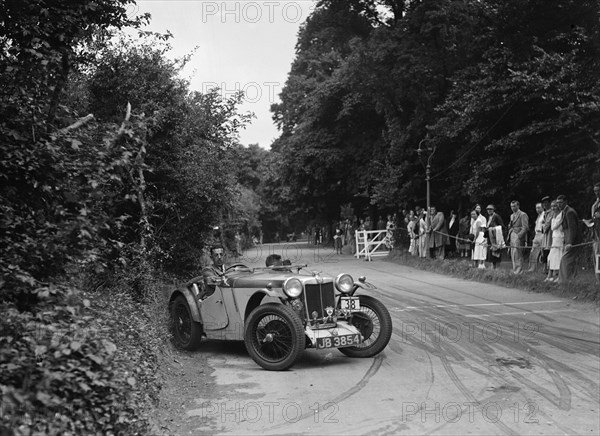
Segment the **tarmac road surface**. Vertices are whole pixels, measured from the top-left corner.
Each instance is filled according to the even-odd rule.
[[[263,264],[267,255],[276,252],[310,264],[309,268],[333,275],[346,271],[355,277],[363,275],[379,288],[373,294],[387,305],[393,320],[393,334],[389,346],[375,358],[355,359],[344,356],[337,350],[306,350],[301,360],[290,371],[272,372],[263,370],[250,359],[242,343],[207,342],[196,353],[202,353],[212,368],[210,398],[200,388],[184,412],[185,425],[181,434],[368,434],[537,435],[580,434],[600,434],[600,320],[596,305],[487,284],[465,281],[401,266],[381,259],[368,262],[346,255],[335,255],[327,250],[314,251],[301,245],[268,245],[244,254],[246,263]]]

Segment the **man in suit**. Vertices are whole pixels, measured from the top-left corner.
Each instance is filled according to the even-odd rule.
[[[542,252],[541,259],[544,266],[544,270],[547,274],[548,270],[548,257],[552,244],[552,236],[551,223],[553,216],[553,212],[551,208],[551,202],[549,196],[544,196],[541,201],[544,210],[543,225],[542,231],[543,233],[542,248]]]
[[[577,246],[581,241],[581,234],[579,226],[579,218],[577,212],[567,204],[567,198],[563,195],[557,196],[557,203],[558,209],[562,211],[562,219],[561,223],[564,234],[564,251],[561,259],[559,271],[559,278],[558,283],[566,283],[571,279],[575,272],[576,262],[581,246]]]
[[[456,238],[459,230],[459,219],[455,211],[451,210],[449,219],[448,228],[449,239],[448,244],[448,253],[451,257],[456,252],[458,247]]]
[[[513,274],[521,274],[523,267],[523,248],[526,242],[526,235],[529,228],[529,219],[526,213],[520,210],[520,203],[517,201],[512,201],[510,206],[513,213],[511,214],[508,233],[508,238],[510,245],[511,258],[513,267]]]
[[[445,255],[445,246],[448,240],[448,232],[445,217],[443,213],[437,211],[435,206],[431,206],[428,216],[428,221],[431,220],[428,226],[427,225],[429,236],[428,241],[429,241],[428,245],[431,250],[432,248],[432,253],[435,258],[444,259]]]

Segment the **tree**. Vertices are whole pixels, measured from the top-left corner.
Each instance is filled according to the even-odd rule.
[[[78,114],[60,104],[70,74],[86,63],[85,52],[82,47],[96,39],[108,36],[104,29],[140,25],[146,17],[128,18],[126,8],[130,0],[108,1],[85,1],[74,4],[30,0],[25,2],[5,1],[0,6],[0,80],[4,85],[0,100],[0,208],[0,248],[1,252],[0,269],[5,287],[0,298],[13,298],[17,295],[26,308],[31,295],[20,291],[35,289],[38,283],[63,272],[65,264],[90,247],[90,242],[106,223],[106,215],[91,214],[89,209],[99,191],[99,180],[109,176],[113,168],[112,155],[97,153],[97,149],[88,147],[89,142],[113,133],[104,126],[90,129],[90,116],[76,123]]]
[[[425,197],[424,172],[416,152],[420,144],[437,148],[432,164],[433,199],[440,208],[456,208],[477,200],[502,203],[515,196],[533,205],[541,194],[561,191],[573,198],[583,198],[575,173],[591,178],[598,174],[598,61],[599,31],[597,2],[562,0],[551,4],[541,1],[449,0],[409,2],[405,1],[322,2],[299,34],[297,54],[281,97],[283,103],[271,107],[282,134],[271,147],[283,159],[285,171],[278,181],[291,190],[284,207],[295,215],[306,214],[331,219],[341,204],[351,203],[360,215],[367,207],[391,210],[422,203]],[[561,176],[563,161],[567,161],[568,176]]]
[[[452,163],[434,177],[441,183],[457,187],[472,200],[479,198],[493,198],[504,204],[517,197],[525,204],[534,205],[544,193],[568,193],[575,204],[581,201],[581,174],[591,178],[597,173],[600,141],[599,53],[600,43],[598,22],[591,17],[599,13],[597,2],[581,2],[561,1],[550,4],[538,1],[520,2],[490,2],[487,12],[492,31],[487,35],[489,45],[481,61],[457,73],[453,78],[454,86],[447,99],[438,109],[439,118],[431,130]]]

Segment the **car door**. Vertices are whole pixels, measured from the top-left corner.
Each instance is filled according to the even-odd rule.
[[[227,327],[229,323],[229,320],[226,307],[221,288],[219,286],[215,286],[215,292],[202,301],[200,309],[200,312],[203,323],[203,327],[205,331],[219,330]]]

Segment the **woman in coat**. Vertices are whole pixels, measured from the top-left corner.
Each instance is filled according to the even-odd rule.
[[[470,232],[473,236],[474,245],[472,253],[472,259],[479,269],[485,269],[485,262],[487,255],[487,241],[485,237],[486,221],[484,217],[475,210],[471,211],[471,221],[472,223]]]

